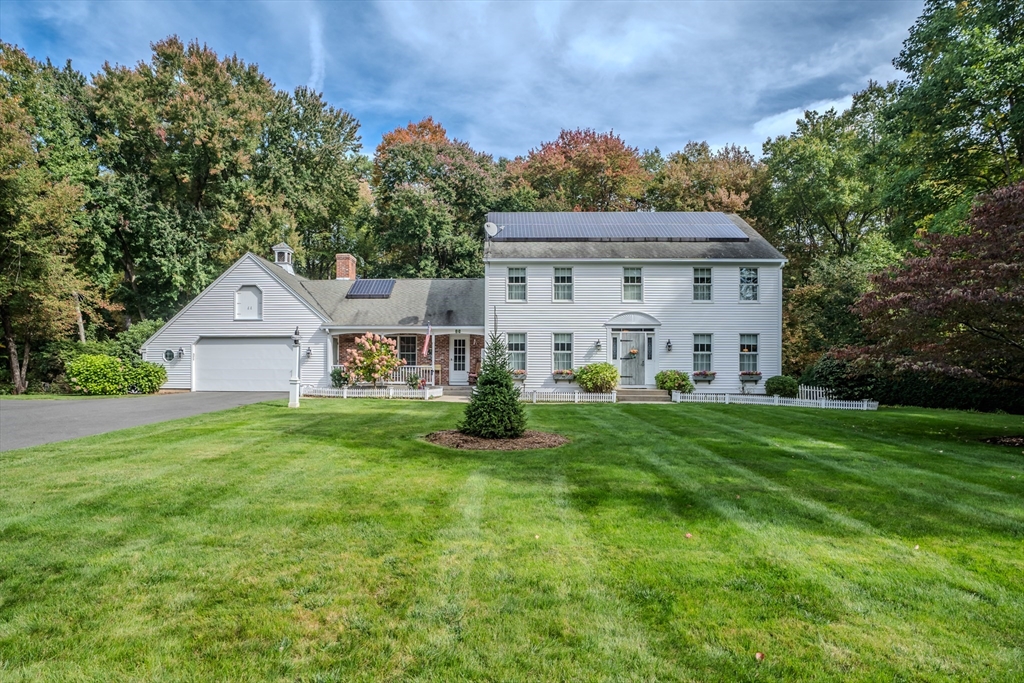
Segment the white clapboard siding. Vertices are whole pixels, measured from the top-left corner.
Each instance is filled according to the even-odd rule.
[[[243,257],[149,340],[144,347],[144,359],[166,366],[168,377],[164,389],[192,389],[194,344],[202,337],[292,336],[297,326],[301,339],[301,381],[308,384],[330,386],[329,370],[330,336],[320,330],[324,320],[265,270],[277,266],[265,266],[248,255]],[[262,292],[262,320],[235,320],[235,292],[244,285],[256,285]],[[174,351],[175,359],[169,362],[164,360],[164,350]],[[312,357],[306,358],[306,348],[312,349]],[[183,350],[183,358],[177,358],[179,348]]]
[[[653,317],[661,323],[655,332],[654,361],[647,361],[647,385],[652,385],[655,372],[670,369],[693,372],[693,334],[712,334],[714,383],[698,385],[698,391],[739,392],[739,342],[741,334],[759,334],[759,367],[765,379],[781,374],[781,295],[782,271],[779,262],[733,262],[582,261],[558,263],[525,260],[486,263],[486,330],[527,333],[527,376],[524,382],[526,390],[554,389],[552,347],[554,332],[568,332],[574,334],[574,367],[601,361],[610,361],[610,333],[604,324],[618,314],[637,311]],[[571,302],[553,302],[553,278],[555,265],[573,267],[575,299]],[[644,294],[642,303],[622,301],[623,266],[642,267]],[[739,270],[741,265],[759,267],[759,299],[756,303],[739,301]],[[508,266],[527,268],[527,302],[506,301],[506,279]],[[693,302],[692,294],[693,267],[712,267],[713,295],[712,302]],[[747,387],[748,391],[763,392],[764,382]],[[671,339],[672,351],[665,349]]]
[[[671,400],[676,403],[709,403],[761,405],[850,410],[878,410],[878,402],[866,400],[854,401],[837,400],[825,398],[814,399],[788,398],[777,396],[756,395],[746,394],[696,393],[686,394],[676,391],[671,391]]]

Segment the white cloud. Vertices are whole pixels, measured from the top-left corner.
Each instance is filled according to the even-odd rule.
[[[841,98],[829,100],[821,100],[799,107],[795,107],[787,110],[761,119],[754,123],[751,129],[754,135],[761,139],[770,138],[791,133],[796,127],[796,121],[803,117],[805,111],[811,110],[823,112],[833,108],[840,112],[844,111],[852,105],[852,94]]]
[[[318,92],[322,91],[324,86],[325,66],[325,52],[323,40],[323,31],[319,15],[315,11],[310,15],[309,24],[309,44],[311,60],[311,72],[307,84],[309,88]]]

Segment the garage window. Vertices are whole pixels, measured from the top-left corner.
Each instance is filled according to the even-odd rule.
[[[243,286],[236,291],[235,298],[235,320],[262,320],[262,292],[257,286]]]

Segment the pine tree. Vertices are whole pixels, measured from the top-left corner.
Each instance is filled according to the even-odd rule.
[[[458,427],[463,433],[484,438],[516,438],[522,435],[526,427],[526,416],[521,402],[519,389],[515,386],[509,365],[505,343],[498,334],[492,334],[486,349],[481,371],[477,381],[477,387],[466,409],[463,420]]]

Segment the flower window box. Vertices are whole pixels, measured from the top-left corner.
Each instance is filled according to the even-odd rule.
[[[762,377],[762,373],[759,371],[751,372],[753,371],[745,371],[740,373],[740,381],[744,383],[756,383],[760,381]]]
[[[716,377],[716,373],[711,371],[695,371],[691,376],[693,382],[698,383],[702,382],[709,383],[713,381]]]

